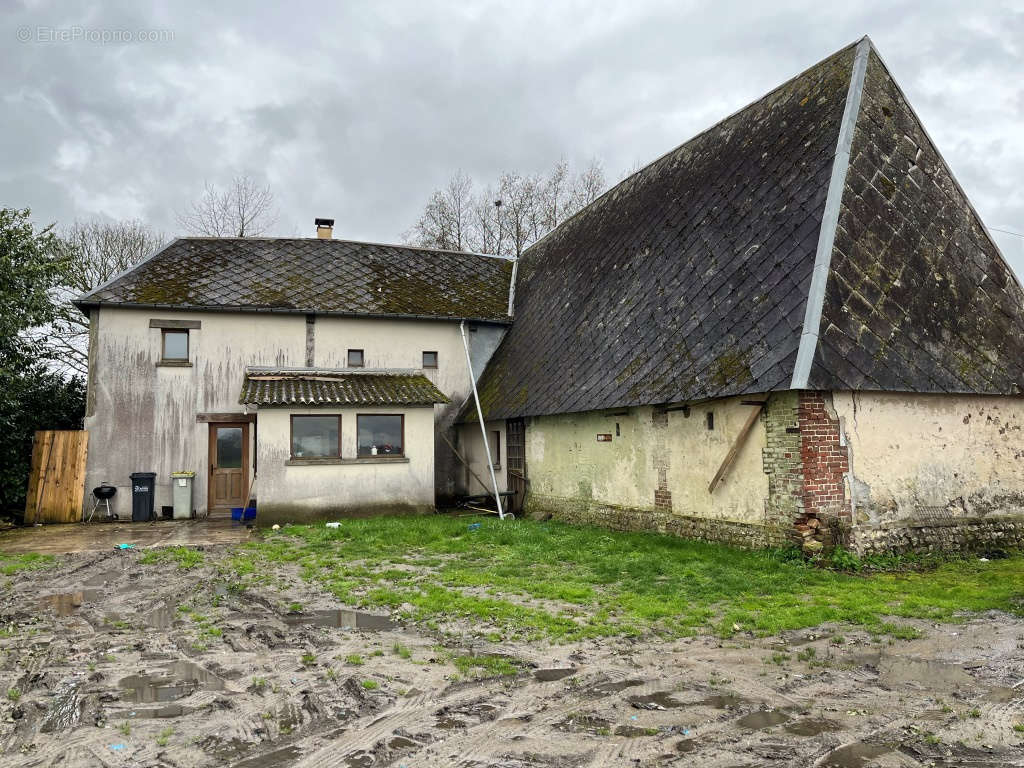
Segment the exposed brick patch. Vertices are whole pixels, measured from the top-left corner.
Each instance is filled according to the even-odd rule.
[[[801,391],[798,395],[798,419],[801,439],[800,454],[803,476],[803,511],[807,519],[845,518],[851,520],[851,507],[846,494],[845,477],[849,470],[847,447],[842,444],[839,422],[826,399],[826,392]]]
[[[766,445],[762,453],[763,470],[768,477],[768,497],[765,502],[765,524],[789,528],[803,511],[803,474],[801,460],[801,437],[799,427],[799,404],[797,392],[787,391],[773,394],[763,409],[763,417],[766,433]]]
[[[654,408],[652,412],[652,425],[654,429],[655,443],[655,449],[652,461],[653,467],[657,472],[657,487],[654,493],[654,507],[658,509],[672,511],[672,496],[668,486],[669,453],[667,448],[666,437],[668,426],[668,412],[662,409]]]

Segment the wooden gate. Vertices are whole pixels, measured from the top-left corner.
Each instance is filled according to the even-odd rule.
[[[510,501],[510,511],[518,515],[521,513],[525,499],[526,489],[525,434],[525,424],[523,419],[506,420],[507,483],[507,489],[514,494]]]
[[[26,499],[25,524],[44,523],[69,523],[78,521],[82,518],[88,437],[88,432],[84,430],[63,430],[59,431],[37,431],[34,437],[31,469]]]

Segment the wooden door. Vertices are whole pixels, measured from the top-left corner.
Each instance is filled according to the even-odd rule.
[[[249,423],[211,423],[209,427],[209,448],[210,466],[208,512],[225,511],[232,507],[242,507],[247,503],[249,454]]]
[[[515,494],[509,501],[510,511],[518,515],[521,513],[525,499],[526,487],[525,436],[525,422],[521,419],[506,421],[506,436],[507,490]]]

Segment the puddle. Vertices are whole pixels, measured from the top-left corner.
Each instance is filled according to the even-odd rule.
[[[299,614],[291,614],[283,617],[284,622],[289,626],[306,625],[341,628],[346,629],[361,629],[379,631],[397,628],[398,624],[386,616],[345,609],[313,611]]]
[[[302,752],[300,748],[296,746],[290,746],[236,763],[232,768],[273,768],[279,766],[285,766],[297,760],[301,756]]]
[[[111,570],[99,573],[82,582],[84,586],[91,587],[101,586],[114,581],[119,578],[123,577],[122,571]]]
[[[369,768],[374,765],[375,760],[374,755],[361,751],[344,758],[345,765],[351,768]]]
[[[144,615],[144,622],[150,627],[156,629],[166,629],[170,628],[176,618],[177,609],[173,606],[166,605],[157,608]]]
[[[749,701],[735,694],[717,694],[706,697],[697,704],[721,710],[728,709],[733,709]]]
[[[677,743],[676,748],[677,753],[687,754],[695,751],[699,745],[698,739],[685,739]]]
[[[447,717],[437,718],[435,725],[439,729],[449,730],[466,727],[466,722],[453,718]]]
[[[925,659],[885,655],[880,658],[878,665],[880,682],[893,690],[907,684],[911,684],[928,690],[947,691],[975,685],[975,681],[964,669],[962,665]]]
[[[212,673],[189,661],[177,661],[165,666],[158,673],[143,675],[131,675],[121,679],[118,685],[125,690],[121,700],[137,703],[156,703],[171,702],[188,695],[198,689],[213,690],[223,690],[225,682]]]
[[[871,760],[892,751],[890,747],[883,745],[876,745],[861,743],[855,743],[838,748],[827,755],[821,763],[822,768],[862,768]]]
[[[785,730],[793,735],[809,737],[819,735],[823,733],[837,731],[841,729],[841,725],[837,722],[826,718],[805,718],[785,725]]]
[[[622,691],[627,688],[643,685],[645,681],[640,679],[631,679],[620,681],[612,681],[596,684],[587,689],[586,693],[592,697],[599,697]]]
[[[392,750],[399,750],[419,747],[421,745],[412,739],[402,736],[396,736],[388,741],[388,748]]]
[[[59,616],[67,616],[86,603],[94,601],[101,596],[102,590],[94,588],[77,591],[47,595],[40,598],[40,604],[45,608],[51,609]]]
[[[157,708],[139,709],[129,712],[125,715],[118,714],[118,717],[127,717],[133,719],[157,719],[182,717],[192,713],[194,709],[190,707],[172,703]]]
[[[687,705],[672,698],[672,693],[667,691],[662,691],[644,695],[636,695],[628,697],[627,701],[635,708],[641,709],[658,710],[677,708]]]
[[[539,681],[544,682],[557,681],[576,674],[578,669],[571,667],[569,668],[556,668],[538,669],[534,671],[534,677]]]
[[[784,713],[778,710],[758,710],[742,717],[737,720],[737,725],[742,728],[750,730],[759,730],[777,725],[788,721],[790,717]]]
[[[599,735],[606,735],[610,733],[611,721],[595,715],[582,713],[576,713],[557,723],[554,727],[558,730],[565,732],[582,733],[589,733]]]
[[[52,733],[67,730],[77,725],[81,716],[81,704],[78,693],[83,681],[79,679],[73,678],[64,682],[58,687],[53,700],[42,722],[41,731],[47,733]]]
[[[645,728],[629,725],[620,725],[614,730],[614,735],[633,738],[640,737],[645,737],[657,735],[658,731],[656,728]]]

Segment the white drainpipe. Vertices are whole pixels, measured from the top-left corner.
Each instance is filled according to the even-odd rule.
[[[486,428],[483,417],[474,375],[468,341],[465,329],[465,322],[463,319],[460,323],[460,330],[466,355],[467,365],[482,436],[485,449],[485,455],[492,482],[499,518],[503,520],[505,516],[492,462]]]

